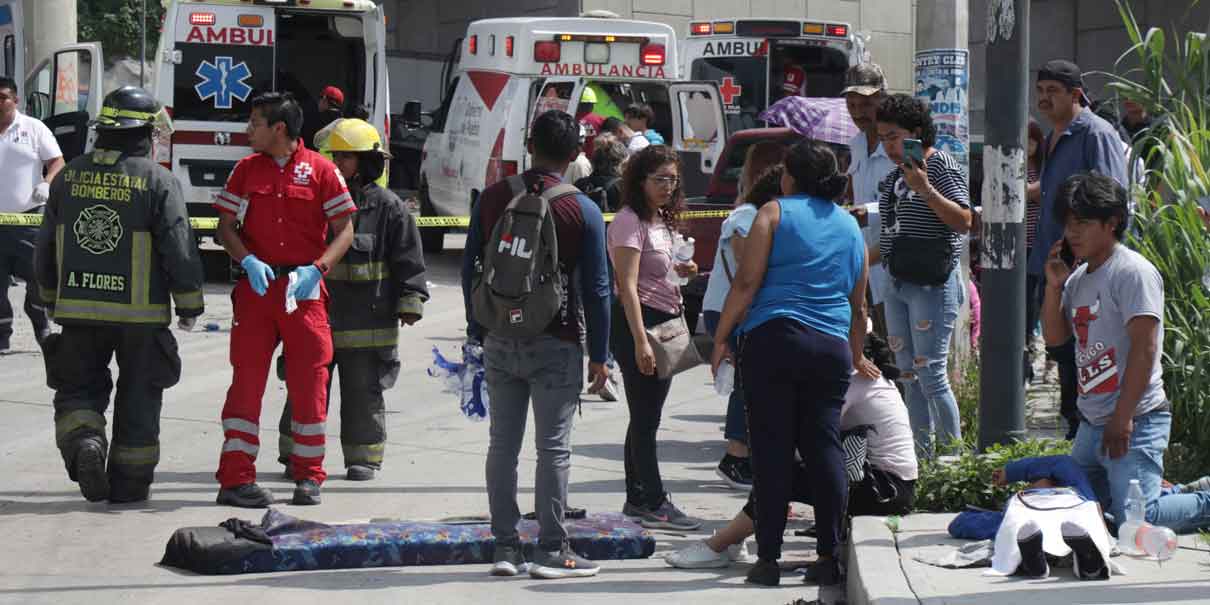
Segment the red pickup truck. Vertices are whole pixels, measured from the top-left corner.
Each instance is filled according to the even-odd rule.
[[[779,142],[789,147],[802,140],[802,136],[789,128],[777,127],[741,130],[732,135],[718,161],[705,196],[688,198],[689,210],[730,210],[736,201],[739,180],[748,149],[754,144],[765,141]],[[699,275],[682,288],[687,322],[691,331],[695,331],[710,272],[713,266],[721,225],[723,218],[688,219],[685,223],[686,235],[695,239],[695,261],[699,268]]]

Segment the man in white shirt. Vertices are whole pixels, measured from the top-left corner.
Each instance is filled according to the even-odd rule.
[[[877,210],[880,196],[879,185],[895,167],[895,163],[889,158],[878,139],[876,117],[877,107],[885,96],[886,80],[880,67],[873,63],[861,63],[850,68],[846,78],[846,87],[843,92],[851,118],[860,131],[849,143],[851,158],[848,174],[850,178],[850,194],[870,252],[869,291],[875,310],[873,315],[880,334],[885,334],[885,324],[882,317],[883,288],[890,278],[877,257],[879,244],[880,222]]]
[[[65,165],[60,149],[52,133],[41,121],[22,114],[17,108],[18,92],[17,84],[9,78],[0,78],[0,213],[21,213],[40,214],[49,194],[49,184]],[[12,275],[16,275],[26,282],[25,310],[31,321],[39,345],[50,332],[47,314],[38,295],[33,273],[33,257],[37,225],[21,227],[9,227],[0,232],[0,310],[0,354],[9,351],[14,313],[7,294]]]

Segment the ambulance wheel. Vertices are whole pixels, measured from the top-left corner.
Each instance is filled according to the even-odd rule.
[[[430,227],[422,227],[420,231],[423,252],[431,254],[438,254],[443,253],[446,228]],[[427,182],[422,178],[418,194],[421,205],[421,216],[436,216],[436,212],[432,205],[429,195]]]

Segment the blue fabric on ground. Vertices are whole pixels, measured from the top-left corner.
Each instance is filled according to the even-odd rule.
[[[1059,487],[1071,487],[1085,499],[1095,502],[1097,499],[1088,478],[1071,456],[1063,455],[1050,456],[1026,458],[1009,463],[1005,468],[1005,478],[1009,483],[1024,482],[1030,483],[1043,479],[1049,479]],[[953,538],[979,540],[994,539],[1003,519],[1003,513],[994,511],[978,511],[968,510],[960,513],[949,524],[947,531]]]

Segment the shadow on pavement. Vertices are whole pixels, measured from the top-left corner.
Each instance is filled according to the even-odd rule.
[[[683,415],[674,415],[670,417],[671,419],[689,422],[700,422],[722,424],[726,422],[726,416],[723,414],[714,415],[708,414],[687,414]]]
[[[724,451],[724,443],[720,436],[719,440],[696,441],[692,442],[688,441],[665,439],[658,440],[658,457],[661,465],[680,464],[686,463],[693,464],[713,462],[716,464],[722,458]],[[573,455],[608,460],[621,461],[624,457],[623,445],[619,443],[600,443],[596,444],[576,444],[573,449]]]

